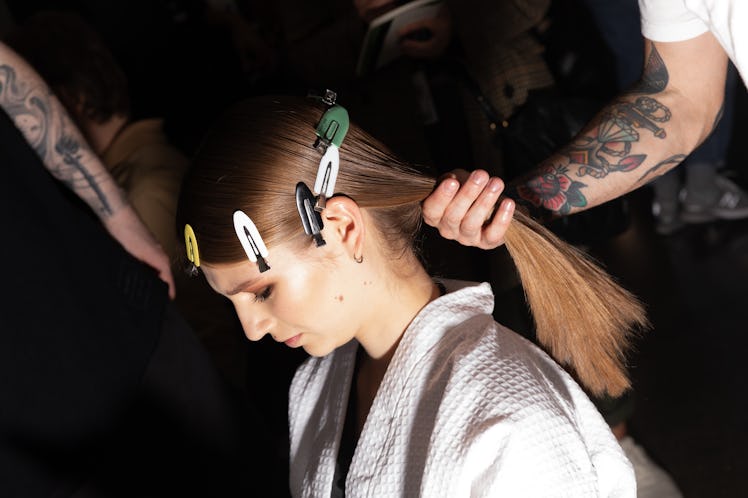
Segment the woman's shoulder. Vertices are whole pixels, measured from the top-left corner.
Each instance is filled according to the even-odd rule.
[[[520,412],[527,407],[554,412],[566,417],[574,408],[576,398],[584,395],[580,387],[557,363],[538,347],[523,337],[489,317],[472,317],[451,328],[431,351],[432,359],[427,363],[440,366],[430,373],[444,376],[456,392],[478,393],[485,399],[495,398],[497,402],[493,405],[506,412]]]
[[[506,327],[493,321],[476,326],[466,323],[467,329],[456,327],[449,334],[454,341],[440,344],[440,352],[433,357],[429,386],[443,386],[440,398],[435,430],[449,436],[445,441],[455,438],[457,433],[463,433],[457,439],[464,442],[466,454],[478,454],[487,446],[501,448],[502,464],[518,472],[533,461],[546,475],[545,483],[558,478],[558,485],[564,482],[562,476],[573,471],[578,478],[580,488],[602,486],[596,473],[606,469],[613,469],[615,473],[628,472],[628,466],[607,425],[581,388],[564,369],[535,345]],[[464,335],[469,338],[464,348],[453,334]],[[532,478],[532,472],[522,472],[525,477]],[[517,469],[511,466],[519,462]]]

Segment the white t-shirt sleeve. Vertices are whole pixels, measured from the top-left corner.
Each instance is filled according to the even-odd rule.
[[[639,0],[642,33],[644,37],[653,41],[664,42],[670,42],[688,40],[700,35],[708,30],[708,26],[687,7],[684,0]]]

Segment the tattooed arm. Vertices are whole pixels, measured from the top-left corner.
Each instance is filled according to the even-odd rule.
[[[604,108],[571,143],[542,163],[539,169],[514,184],[515,198],[532,209],[541,209],[552,215],[564,215],[594,206],[642,186],[676,166],[711,133],[721,113],[728,58],[712,34],[707,33],[688,41],[667,43],[646,42],[646,61],[641,80],[633,87]]]
[[[690,40],[666,43],[646,41],[645,65],[641,79],[636,85],[603,108],[572,142],[544,161],[531,173],[512,183],[506,193],[536,218],[541,220],[577,212],[600,204],[642,186],[676,166],[710,134],[721,114],[727,67],[727,56],[712,34],[706,33]],[[490,191],[491,181],[484,172],[481,185],[477,186],[468,181],[457,191],[457,179],[444,181],[424,203],[424,216],[427,223],[437,227],[442,235],[468,245],[487,247],[487,234],[494,241],[503,242],[503,224],[494,220],[484,226],[501,192],[501,188]],[[510,210],[505,202],[499,209],[500,214]]]
[[[28,142],[35,150],[51,174],[64,183],[93,209],[111,235],[123,245],[131,254],[155,268],[161,277],[169,286],[170,296],[174,296],[174,284],[167,256],[137,216],[124,195],[99,159],[92,151],[60,103],[40,77],[24,60],[4,44],[0,43],[0,106],[13,120]]]

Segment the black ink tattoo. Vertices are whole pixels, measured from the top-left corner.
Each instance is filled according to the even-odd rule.
[[[95,177],[85,168],[81,162],[80,145],[78,141],[71,137],[62,135],[56,144],[55,149],[62,157],[63,162],[75,168],[83,177],[88,185],[95,193],[101,204],[100,209],[104,214],[109,215],[114,213],[105,195],[96,181]]]
[[[637,180],[637,184],[641,184],[648,176],[657,174],[658,170],[668,165],[676,165],[683,161],[688,155],[682,154],[676,154],[662,161],[648,170]],[[655,178],[652,178],[645,181],[648,182]]]
[[[52,174],[80,196],[88,198],[84,189],[91,189],[96,200],[94,204],[100,215],[113,215],[112,207],[97,181],[96,177],[85,167],[82,161],[83,157],[94,155],[87,145],[69,134],[65,134],[65,128],[71,128],[75,126],[68,117],[54,112],[50,95],[40,87],[28,86],[18,81],[16,70],[11,65],[3,64],[0,68],[0,105],[10,117]]]
[[[637,94],[655,94],[664,91],[669,81],[669,75],[666,67],[656,48],[656,46],[653,42],[652,48],[643,70],[642,76],[639,82],[630,89],[628,93]]]

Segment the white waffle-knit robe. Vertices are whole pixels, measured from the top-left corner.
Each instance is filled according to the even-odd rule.
[[[525,339],[492,320],[493,298],[489,285],[445,281],[451,292],[428,304],[412,321],[396,350],[374,400],[359,439],[346,480],[346,497],[436,497],[495,496],[516,498],[539,497],[636,497],[634,472],[605,422],[578,385],[549,357]],[[290,389],[289,411],[290,431],[290,485],[293,497],[330,497],[335,466],[349,395],[358,343],[353,341],[322,358],[309,358],[297,371]]]

